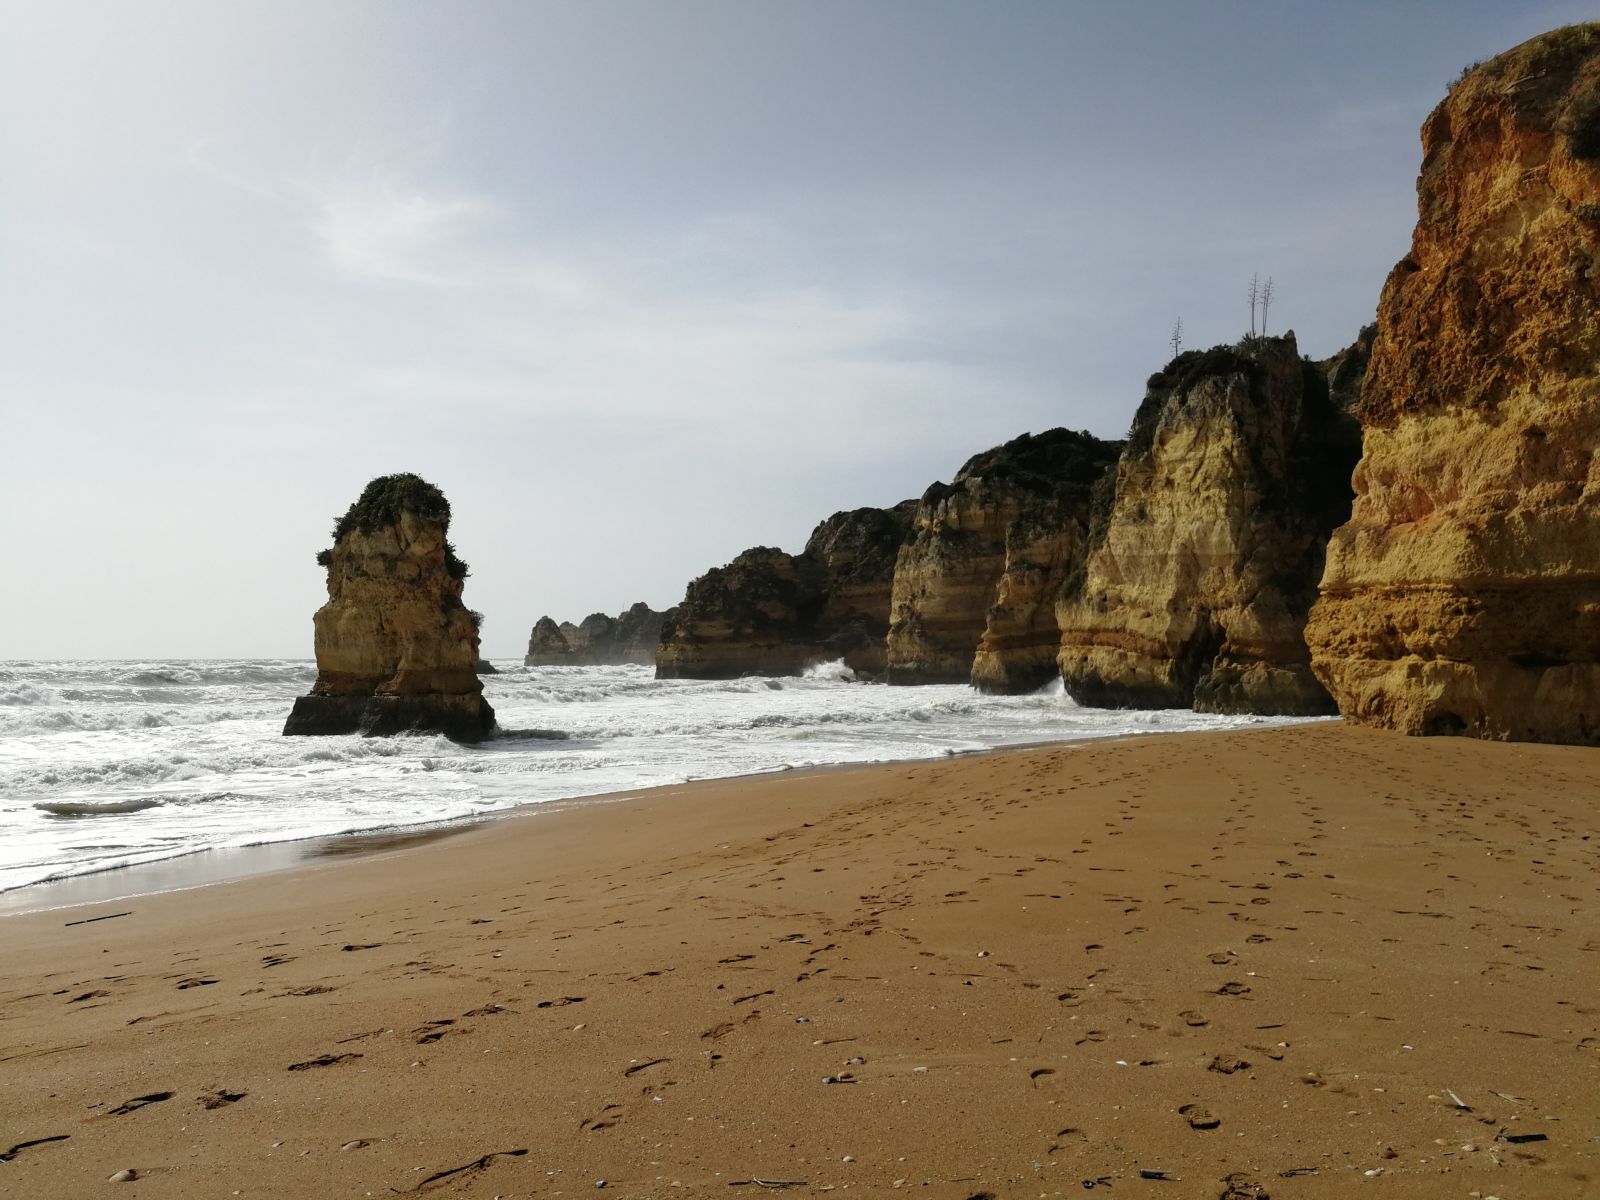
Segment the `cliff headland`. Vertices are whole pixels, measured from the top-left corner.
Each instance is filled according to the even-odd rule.
[[[1334,714],[1412,733],[1464,733],[1507,739],[1600,742],[1600,283],[1600,23],[1558,29],[1467,71],[1425,123],[1414,245],[1385,283],[1376,322],[1326,361],[1303,357],[1294,335],[1252,331],[1235,344],[1179,353],[1150,378],[1122,443],[1060,428],[1016,438],[976,456],[911,502],[839,512],[818,526],[799,555],[757,546],[694,580],[673,612],[610,619],[596,613],[576,628],[543,618],[533,632],[527,662],[652,661],[663,679],[795,674],[838,658],[863,678],[893,683],[966,683],[991,692],[1029,691],[1056,679],[1083,705],[1286,715]]]
[[[1370,370],[1358,410],[1365,436],[1350,519],[1335,532],[1309,634],[1315,670],[1348,718],[1413,734],[1459,733],[1519,740],[1600,743],[1600,256],[1600,24],[1562,28],[1470,70],[1423,124],[1417,222],[1410,253],[1395,266],[1383,289]]]

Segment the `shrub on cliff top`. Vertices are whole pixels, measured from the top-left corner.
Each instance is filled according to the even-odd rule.
[[[346,534],[356,530],[367,534],[398,522],[403,512],[408,511],[425,519],[439,521],[444,531],[448,531],[451,515],[449,502],[438,488],[412,472],[375,477],[366,487],[360,496],[334,525],[332,535],[335,543]],[[447,540],[445,544],[446,568],[455,579],[464,579],[469,573],[468,565],[457,556],[453,545]],[[323,550],[317,556],[318,565],[327,566],[331,561],[331,551]]]
[[[1189,391],[1205,378],[1242,374],[1255,386],[1258,373],[1255,355],[1277,340],[1256,335],[1242,340],[1238,346],[1218,345],[1205,350],[1183,351],[1147,381],[1146,395],[1137,409],[1127,437],[1128,454],[1144,454],[1153,445],[1155,429],[1170,397]]]
[[[333,534],[335,541],[350,531],[357,529],[364,533],[371,533],[384,526],[397,523],[402,512],[408,510],[425,519],[438,520],[448,530],[451,514],[449,503],[440,490],[413,473],[402,473],[375,478],[366,487],[361,495],[335,524]]]
[[[1482,101],[1507,104],[1536,128],[1549,122],[1568,139],[1569,152],[1580,160],[1600,160],[1600,70],[1595,61],[1600,55],[1600,21],[1565,26],[1533,38],[1482,63],[1470,64],[1451,86],[1450,94],[1459,109]]]

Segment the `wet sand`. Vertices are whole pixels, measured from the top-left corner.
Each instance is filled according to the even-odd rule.
[[[1398,738],[1334,724],[1039,748],[921,764],[712,782],[521,816],[385,853],[110,904],[0,917],[0,1196],[554,1196],[722,1196],[907,1193],[942,1198],[1057,1196],[1282,1197],[1578,1197],[1600,1193],[1600,755],[1592,750]]]

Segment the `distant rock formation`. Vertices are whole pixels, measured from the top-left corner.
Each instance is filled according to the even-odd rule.
[[[550,616],[542,616],[532,629],[525,663],[530,666],[555,666],[653,664],[663,625],[673,611],[657,612],[641,601],[614,618],[601,613],[590,614],[579,626],[564,622],[558,625]]]
[[[1014,441],[974,461],[992,486],[1009,477],[1011,494],[1024,497],[1015,517],[1005,526],[1001,575],[988,607],[971,668],[971,683],[981,691],[1015,694],[1035,690],[1057,676],[1060,634],[1056,619],[1056,602],[1067,575],[1084,554],[1096,490],[1111,484],[1122,444],[1060,429]],[[994,463],[981,460],[1003,455],[1016,470],[1008,477]]]
[[[474,668],[479,660],[479,618],[462,604],[463,581],[469,571],[447,539],[451,508],[440,491],[413,473],[375,478],[335,526],[333,547],[317,555],[327,572],[328,601],[313,616],[318,676],[310,694],[295,700],[284,734],[388,734],[410,731],[438,732],[463,743],[480,740],[494,727],[494,717]]]
[[[1322,590],[1308,629],[1315,669],[1349,719],[1413,734],[1464,734],[1503,739],[1600,744],[1600,246],[1600,24],[1586,24],[1538,37],[1468,72],[1423,124],[1417,222],[1411,252],[1392,270],[1382,294],[1372,361],[1359,407],[1365,442],[1351,518],[1332,536]]]
[[[1056,618],[1061,631],[1059,665],[1067,691],[1082,704],[1107,707],[1193,707],[1202,711],[1295,714],[1333,712],[1332,700],[1313,676],[1303,632],[1330,531],[1350,513],[1350,472],[1360,451],[1356,423],[1329,397],[1328,374],[1337,374],[1346,393],[1361,352],[1355,348],[1324,366],[1301,360],[1293,334],[1181,354],[1149,382],[1115,476],[1114,493],[1104,494],[1088,554],[1064,587]]]
[[[573,653],[572,642],[578,627],[568,622],[557,623],[551,616],[545,615],[539,618],[532,628],[524,665],[533,666],[558,665],[571,665]]]
[[[915,511],[912,538],[900,551],[895,569],[887,648],[887,681],[898,684],[975,682],[995,690],[1020,690],[1048,679],[1050,654],[1056,642],[1052,607],[1063,564],[1081,537],[1090,489],[1115,461],[1117,446],[1084,433],[1057,428],[1034,436],[1027,434],[967,460],[949,485],[937,482],[927,489]]]
[[[684,599],[663,628],[656,658],[658,678],[732,678],[748,675],[795,675],[815,664],[842,659],[848,668],[867,675],[882,672],[894,562],[909,525],[912,501],[890,509],[863,508],[835,514],[815,528],[802,554],[792,555],[768,546],[748,549],[724,567],[712,569],[689,585]]]

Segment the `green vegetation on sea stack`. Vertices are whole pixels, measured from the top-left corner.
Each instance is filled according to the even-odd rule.
[[[360,496],[334,525],[332,535],[335,542],[352,531],[370,533],[399,521],[402,513],[407,511],[425,519],[438,521],[446,532],[452,516],[449,502],[439,489],[413,472],[375,477],[365,488]],[[463,579],[469,575],[469,565],[458,557],[452,544],[446,540],[445,547],[447,569],[454,578]],[[325,549],[317,554],[317,564],[327,567],[331,561],[331,550]]]

